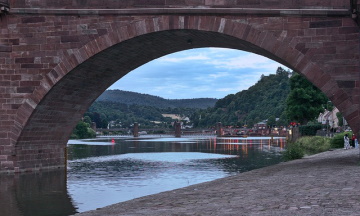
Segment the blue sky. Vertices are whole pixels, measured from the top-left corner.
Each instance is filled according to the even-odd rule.
[[[260,78],[262,74],[267,75],[274,74],[279,66],[287,69],[286,67],[265,57],[251,53],[232,49],[218,48],[203,48],[188,50],[170,54],[154,60],[132,71],[112,85],[109,89],[117,89],[159,96],[166,99],[212,98],[222,98],[229,94],[233,94],[246,89],[255,84]]]

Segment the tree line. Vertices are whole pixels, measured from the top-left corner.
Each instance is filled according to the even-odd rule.
[[[314,120],[324,109],[329,107],[328,99],[324,94],[301,75],[284,69],[279,67],[275,74],[271,74],[267,76],[262,75],[257,83],[246,90],[241,91],[235,94],[230,94],[220,100],[211,99],[166,100],[156,96],[123,91],[119,90],[108,90],[92,104],[84,115],[89,121],[94,122],[98,128],[107,128],[111,121],[117,127],[127,128],[131,127],[134,122],[138,122],[143,128],[164,127],[171,127],[171,124],[174,120],[161,114],[177,114],[184,117],[187,116],[195,128],[206,128],[213,127],[218,121],[225,125],[239,127],[245,126],[250,128],[257,123],[266,120],[268,125],[287,126],[292,122],[304,124]],[[164,101],[173,101],[164,105]]]
[[[220,122],[224,125],[242,127],[251,127],[255,124],[260,122],[266,120],[268,125],[287,126],[294,121],[300,124],[306,124],[310,121],[313,121],[324,109],[328,104],[328,99],[321,91],[309,82],[306,78],[299,74],[284,69],[279,67],[275,74],[271,74],[267,76],[262,75],[259,81],[248,89],[239,92],[235,94],[231,94],[217,101],[214,107],[200,110],[194,113],[191,118],[195,127],[208,127],[216,124],[216,122]]]

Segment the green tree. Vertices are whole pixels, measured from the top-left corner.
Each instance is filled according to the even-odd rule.
[[[290,92],[286,100],[287,107],[286,108],[286,112],[288,119],[296,121],[302,124],[307,124],[307,122],[312,120],[319,115],[319,113],[323,112],[329,99],[318,89],[302,76],[298,74],[294,74],[290,79]]]
[[[74,138],[84,139],[85,138],[92,138],[96,136],[95,132],[91,129],[89,124],[82,121],[79,121],[75,128],[71,137]]]
[[[84,120],[84,122],[89,124],[90,126],[92,122],[90,117],[88,116],[84,116],[83,122]]]
[[[338,112],[337,114],[336,112],[336,115],[338,119],[338,124],[339,126],[343,126],[344,125],[343,122],[343,117],[342,113]]]
[[[278,126],[287,126],[289,123],[287,119],[287,116],[285,111],[281,114],[280,118],[277,123]]]
[[[276,120],[275,115],[274,117],[273,115],[269,117],[267,121],[267,126],[272,127],[275,125],[276,125]]]

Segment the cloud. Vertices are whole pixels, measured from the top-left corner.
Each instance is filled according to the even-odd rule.
[[[274,62],[268,58],[251,53],[248,54],[244,56],[242,56],[227,58],[218,59],[207,62],[206,63],[211,64],[218,68],[229,69],[231,70],[236,69],[256,68],[261,69],[259,68],[272,69],[279,66],[279,64]]]
[[[228,92],[235,91],[238,89],[230,88],[218,88],[220,89],[215,89],[215,91],[220,92]]]
[[[195,55],[183,56],[169,55],[162,57],[158,59],[159,62],[170,63],[181,63],[191,61],[208,60],[209,58],[209,57],[204,55],[200,53],[200,54]]]
[[[208,76],[211,78],[217,79],[215,78],[225,77],[229,76],[229,73],[227,72],[219,72],[217,73],[209,74]]]
[[[248,88],[257,82],[262,74],[267,75],[276,72],[277,67],[282,65],[264,57],[251,53],[232,49],[218,48],[202,48],[200,49],[193,49],[174,53],[154,60],[134,70],[112,85],[109,89],[118,89],[154,95],[169,99],[198,98],[210,97],[213,98],[222,98],[229,94],[233,94]]]

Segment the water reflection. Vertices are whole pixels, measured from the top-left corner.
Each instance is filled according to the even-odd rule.
[[[226,138],[205,137],[201,138],[145,138],[101,139],[82,141],[71,141],[68,147],[68,167],[67,174],[60,170],[48,172],[13,175],[0,175],[0,215],[19,216],[35,215],[40,216],[66,216],[81,212],[98,208],[115,203],[151,194],[183,187],[190,185],[213,180],[257,168],[279,163],[281,159],[279,152],[284,148],[285,140],[281,138],[271,140],[271,138]]]
[[[69,192],[76,202],[75,204],[79,212],[85,211],[115,203],[147,195],[209,181],[280,162],[281,158],[279,153],[285,144],[284,139],[258,138],[251,139],[241,138],[223,138],[217,139],[213,137],[193,138],[139,138],[112,140],[114,139],[92,140],[90,145],[70,145],[69,150],[69,173],[68,178]],[[99,196],[108,198],[99,200]],[[93,144],[102,143],[98,146]],[[86,196],[83,191],[90,195]]]
[[[71,199],[67,192],[65,170],[58,170],[56,171],[52,171],[37,173],[32,173],[13,175],[0,175],[0,197],[1,215],[12,216],[59,216],[70,215],[76,213],[76,210],[72,203]]]

